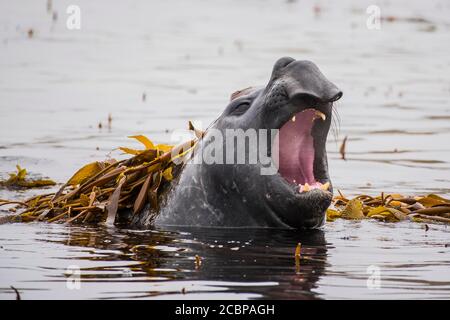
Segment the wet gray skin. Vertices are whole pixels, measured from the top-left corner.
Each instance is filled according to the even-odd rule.
[[[146,227],[153,225],[182,225],[238,227],[273,227],[307,229],[320,227],[324,223],[326,210],[332,201],[332,187],[328,172],[326,148],[326,141],[331,122],[332,112],[332,104],[342,96],[342,92],[322,74],[316,65],[309,61],[297,61],[291,58],[286,57],[278,60],[274,65],[272,75],[266,87],[262,88],[249,88],[233,94],[231,101],[222,114],[208,129],[206,134],[192,158],[182,169],[181,173],[166,193],[161,206],[161,211],[155,222],[150,218],[152,212],[148,210],[133,222],[137,226]],[[248,157],[245,164],[193,164],[216,138],[211,129],[219,130],[225,138],[227,129],[279,129],[297,114],[307,109],[316,109],[326,115],[326,120],[314,119],[310,133],[313,138],[314,152],[313,170],[314,180],[323,184],[330,182],[329,190],[314,189],[304,192],[299,192],[299,185],[287,179],[278,172],[272,175],[261,175],[261,167],[268,167],[266,162],[249,163]],[[269,156],[277,150],[272,145],[276,136],[272,135],[267,140]],[[259,144],[251,146],[246,139],[246,150],[255,150]],[[301,158],[302,149],[300,155],[292,154],[292,156]],[[226,141],[222,142],[226,151]],[[224,150],[223,162],[226,162]]]

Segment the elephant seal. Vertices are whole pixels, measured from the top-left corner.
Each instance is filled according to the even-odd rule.
[[[328,171],[326,147],[326,141],[331,122],[333,102],[341,98],[342,92],[324,76],[315,64],[309,61],[298,61],[285,56],[275,63],[270,80],[265,87],[244,89],[232,95],[231,101],[220,116],[210,126],[190,158],[182,167],[179,175],[167,190],[155,221],[149,207],[140,215],[133,218],[132,225],[145,228],[154,225],[188,225],[214,227],[268,227],[310,229],[319,227],[324,223],[326,210],[332,201],[332,187]],[[261,154],[261,145],[266,145],[266,155],[277,170],[272,173],[263,173],[264,169],[270,169]],[[244,133],[244,141],[239,148],[230,148],[239,139],[239,135],[234,135],[232,141],[224,139],[231,132]],[[249,158],[255,154],[259,157],[250,163]],[[243,145],[245,161],[236,161],[242,158]],[[262,135],[257,133],[270,131],[270,134]],[[205,155],[217,161],[210,161]],[[223,152],[217,147],[223,147]]]

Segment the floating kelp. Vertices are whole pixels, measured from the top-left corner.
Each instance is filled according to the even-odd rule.
[[[18,165],[16,165],[17,172],[10,173],[8,179],[4,181],[0,181],[0,186],[11,188],[38,188],[48,186],[52,186],[56,184],[53,180],[47,179],[32,179],[27,177],[27,170]]]
[[[148,202],[152,208],[158,208],[158,192],[164,184],[172,180],[176,165],[175,159],[181,160],[194,146],[198,139],[191,140],[177,147],[162,144],[154,145],[146,136],[131,136],[145,145],[145,149],[139,150],[124,148],[119,149],[134,156],[120,161],[113,160],[97,161],[86,165],[79,169],[57,192],[33,197],[24,201],[12,201],[0,200],[0,206],[8,204],[15,204],[22,209],[22,213],[7,221],[32,221],[93,223],[102,222],[113,224],[119,218],[121,210],[128,209],[134,214],[139,214]],[[17,180],[20,181],[24,175],[23,171],[19,171]]]
[[[450,200],[446,199],[435,194],[431,194],[424,196],[407,197],[399,194],[382,194],[376,197],[372,197],[368,195],[360,195],[351,199],[346,198],[340,191],[338,196],[334,197],[333,202],[333,208],[327,209],[327,221],[333,221],[337,218],[361,220],[364,219],[375,219],[388,222],[396,222],[406,220],[417,222],[434,223],[450,223]]]

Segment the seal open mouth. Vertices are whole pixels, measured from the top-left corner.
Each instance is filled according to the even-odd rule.
[[[325,177],[316,177],[314,173],[314,160],[320,157],[324,152],[326,135],[321,135],[313,134],[313,127],[315,132],[319,132],[326,129],[322,123],[326,121],[327,116],[322,112],[316,109],[309,108],[297,113],[280,128],[279,135],[279,171],[280,175],[295,187],[300,193],[309,191],[313,189],[320,189],[326,191],[330,188],[330,184]],[[319,172],[327,169],[325,168],[320,168]],[[320,165],[321,161],[316,164],[316,168]]]

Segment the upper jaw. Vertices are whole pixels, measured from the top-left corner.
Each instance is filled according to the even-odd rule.
[[[329,123],[332,115],[332,101],[321,101],[309,95],[297,95],[290,98],[286,97],[285,103],[274,108],[267,106],[262,107],[268,111],[266,112],[262,112],[267,120],[262,122],[267,124],[265,126],[276,129],[281,129],[282,126],[292,119],[295,115],[308,109],[313,109],[317,112],[316,119],[322,118],[322,124]]]

